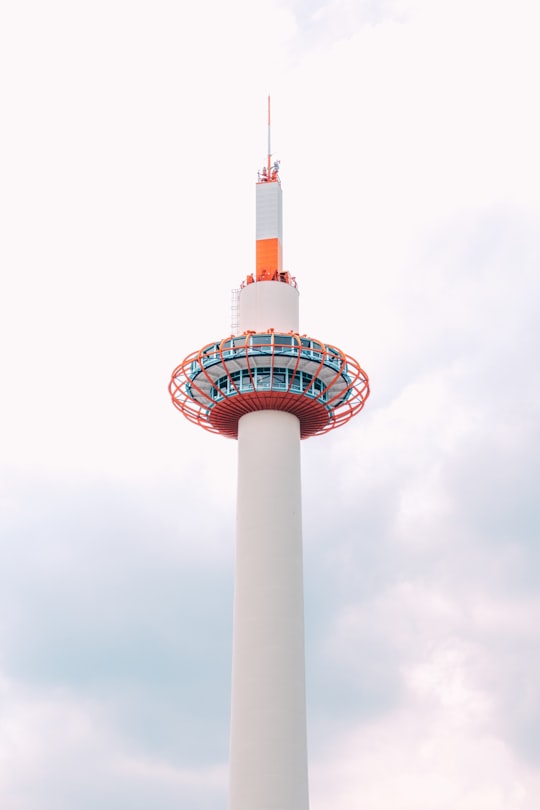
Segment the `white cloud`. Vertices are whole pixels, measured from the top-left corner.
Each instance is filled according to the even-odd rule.
[[[405,808],[468,808],[528,808],[534,800],[539,783],[536,768],[516,752],[514,739],[500,726],[502,700],[516,696],[515,681],[498,690],[487,673],[513,673],[513,668],[501,654],[504,642],[497,650],[490,648],[477,614],[491,611],[480,603],[473,607],[456,600],[456,593],[440,591],[440,583],[429,586],[406,582],[387,591],[372,603],[346,615],[335,635],[334,661],[339,670],[348,672],[361,683],[369,679],[373,663],[370,645],[365,643],[367,629],[383,637],[378,652],[388,640],[398,646],[403,689],[397,706],[388,706],[374,717],[364,716],[352,731],[349,724],[342,724],[342,734],[323,748],[324,757],[317,751],[311,774],[319,808],[367,804],[377,810],[396,805]],[[511,601],[497,607],[512,616]],[[529,620],[535,620],[527,604]]]
[[[326,767],[315,767],[312,771],[312,784],[316,785],[319,808],[331,807],[342,808],[367,804],[376,810],[398,806],[404,810],[428,810],[434,806],[443,810],[509,810],[526,810],[534,800],[538,786],[537,774],[517,766],[509,749],[489,735],[475,734],[468,729],[453,729],[450,714],[434,714],[417,704],[412,711],[381,721],[350,736],[328,760]]]
[[[134,808],[144,808],[151,802],[154,808],[165,808],[178,803],[198,808],[216,799],[225,788],[226,770],[223,764],[188,768],[153,759],[134,749],[131,741],[120,736],[107,720],[107,707],[95,701],[76,699],[64,690],[29,690],[3,679],[1,687],[0,778],[0,800],[3,806],[19,810],[41,810],[63,810],[75,806],[82,808],[100,807],[111,808],[127,804]]]

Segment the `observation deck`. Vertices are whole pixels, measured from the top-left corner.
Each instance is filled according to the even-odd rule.
[[[256,410],[282,410],[296,415],[300,422],[301,438],[322,434],[345,423],[362,409],[369,394],[368,377],[356,360],[335,347],[298,333],[269,331],[263,332],[248,332],[212,343],[189,355],[173,372],[169,390],[174,405],[187,419],[211,432],[237,439],[238,422],[242,415]]]

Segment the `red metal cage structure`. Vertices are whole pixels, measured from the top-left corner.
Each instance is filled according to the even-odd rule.
[[[169,390],[174,405],[187,419],[211,432],[237,439],[239,418],[243,415],[256,410],[282,410],[296,415],[300,422],[301,438],[320,435],[344,424],[362,409],[369,395],[369,383],[367,375],[356,360],[335,347],[294,332],[283,333],[270,330],[266,332],[247,332],[209,344],[187,356],[173,372]]]

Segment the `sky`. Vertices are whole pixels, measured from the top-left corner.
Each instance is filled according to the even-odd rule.
[[[192,350],[230,334],[230,293],[254,267],[254,183],[266,156],[266,97],[272,93],[272,150],[280,162],[284,199],[284,265],[299,281],[302,331],[336,345],[359,360],[370,376],[372,393],[363,413],[344,427],[302,445],[309,763],[311,810],[532,810],[540,794],[540,685],[539,400],[540,119],[538,115],[538,6],[534,0],[236,0],[223,2],[7,0],[0,9],[1,419],[0,423],[0,804],[6,810],[226,810],[236,477],[236,443],[196,429],[172,407],[166,389],[173,368]]]

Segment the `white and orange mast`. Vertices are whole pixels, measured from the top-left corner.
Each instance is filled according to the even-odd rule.
[[[270,96],[268,96],[268,147],[267,164],[259,173],[256,191],[256,272],[255,277],[257,281],[278,280],[282,272],[282,191],[279,176],[279,161],[272,162],[271,145],[271,125]]]

